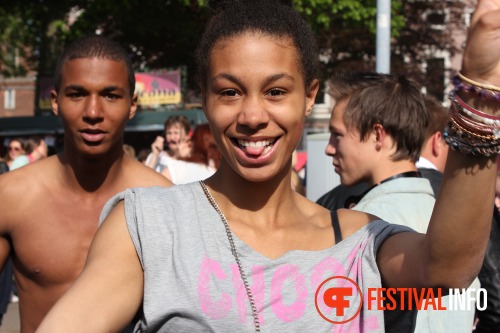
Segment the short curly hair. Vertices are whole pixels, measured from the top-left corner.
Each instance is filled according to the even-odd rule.
[[[64,64],[68,61],[81,58],[100,58],[124,62],[128,72],[128,78],[130,93],[131,97],[134,93],[135,89],[135,75],[131,61],[124,48],[118,43],[107,37],[99,35],[89,35],[78,39],[73,42],[67,47],[59,58],[57,63],[54,77],[55,79],[55,90],[59,92],[62,76],[62,69]]]
[[[207,74],[209,69],[210,54],[215,44],[220,40],[240,35],[249,32],[255,32],[279,38],[290,38],[296,48],[298,53],[305,86],[308,87],[313,80],[317,78],[319,57],[318,56],[316,41],[312,31],[300,14],[291,7],[290,1],[267,0],[224,0],[220,1],[211,1],[210,5],[215,12],[208,24],[196,50],[197,72],[197,78],[202,88],[206,87]]]

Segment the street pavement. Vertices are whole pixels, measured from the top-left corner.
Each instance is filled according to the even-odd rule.
[[[10,303],[8,307],[7,312],[4,316],[3,318],[3,322],[0,328],[0,333],[19,333],[20,331],[19,308],[19,303],[17,302],[15,303]]]

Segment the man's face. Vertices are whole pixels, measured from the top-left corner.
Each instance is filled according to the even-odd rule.
[[[52,108],[54,113],[61,117],[65,131],[65,144],[69,144],[71,148],[89,157],[96,157],[107,153],[113,149],[121,152],[125,125],[127,120],[133,117],[136,109],[136,98],[130,95],[127,67],[123,61],[116,61],[100,58],[81,58],[68,61],[62,67],[60,91],[52,93]]]
[[[166,144],[168,145],[169,149],[175,152],[178,152],[180,148],[180,145],[184,143],[188,138],[183,126],[182,127],[180,123],[177,123],[173,124],[167,128],[165,137],[166,139]]]
[[[362,141],[357,130],[353,128],[347,129],[344,120],[344,112],[349,101],[348,97],[338,101],[335,105],[333,109],[330,121],[330,137],[329,142],[324,152],[333,158],[333,164],[336,173],[340,176],[342,185],[349,186],[362,182],[372,182],[370,171],[371,159],[373,148],[370,138],[366,141]]]

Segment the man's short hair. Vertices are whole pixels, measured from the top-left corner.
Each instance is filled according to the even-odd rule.
[[[176,116],[171,116],[167,118],[164,124],[164,129],[166,134],[167,129],[173,126],[178,124],[184,130],[186,134],[189,134],[191,130],[191,125],[189,121],[185,116],[181,115],[174,115]]]
[[[430,95],[425,95],[424,99],[425,105],[428,111],[430,119],[426,132],[426,140],[437,132],[443,132],[447,125],[449,120],[448,111],[436,98]]]
[[[396,144],[396,152],[392,157],[394,161],[409,159],[415,162],[418,160],[422,146],[425,140],[425,133],[430,119],[424,103],[424,98],[416,84],[412,81],[403,76],[373,73],[339,72],[330,80],[329,93],[337,102],[344,99],[349,99],[344,114],[344,121],[347,129],[358,131],[362,142],[365,140],[372,131],[374,125],[378,124],[382,125],[384,129],[394,140]]]
[[[83,58],[99,58],[117,61],[122,61],[125,63],[128,73],[128,77],[130,93],[131,97],[134,93],[135,89],[135,75],[131,61],[124,48],[110,38],[99,35],[90,35],[78,39],[73,42],[67,47],[59,58],[56,66],[55,75],[55,88],[57,92],[59,92],[62,76],[62,71],[63,65],[68,61]]]

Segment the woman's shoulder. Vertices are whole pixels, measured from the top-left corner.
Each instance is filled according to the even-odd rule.
[[[410,232],[414,231],[411,228],[404,226],[387,222],[374,215],[359,211],[356,211],[348,209],[340,209],[336,212],[338,213],[339,221],[344,239],[356,235],[362,238],[368,236],[376,236],[378,239],[377,244],[390,235],[401,232]]]
[[[338,209],[337,212],[339,222],[344,238],[346,238],[353,234],[357,231],[370,223],[381,219],[373,215],[364,212],[356,211],[348,209]]]
[[[198,196],[201,191],[199,183],[189,183],[191,184],[178,185],[167,187],[158,186],[152,187],[139,187],[129,188],[113,196],[106,204],[101,215],[101,220],[106,217],[114,206],[119,202],[123,200],[125,204],[125,208],[126,212],[135,212],[138,208],[142,211],[155,211],[160,212],[167,209],[172,206],[176,207],[185,206],[187,203],[192,202],[193,196]]]
[[[187,196],[192,196],[194,192],[200,192],[195,190],[201,186],[196,182],[191,183],[179,185],[175,185],[167,187],[163,186],[143,187],[138,187],[130,188],[122,192],[122,197],[126,199],[129,197],[134,197],[136,201],[138,199],[142,202],[151,200],[154,201],[163,201],[168,200],[169,202],[183,200]]]

